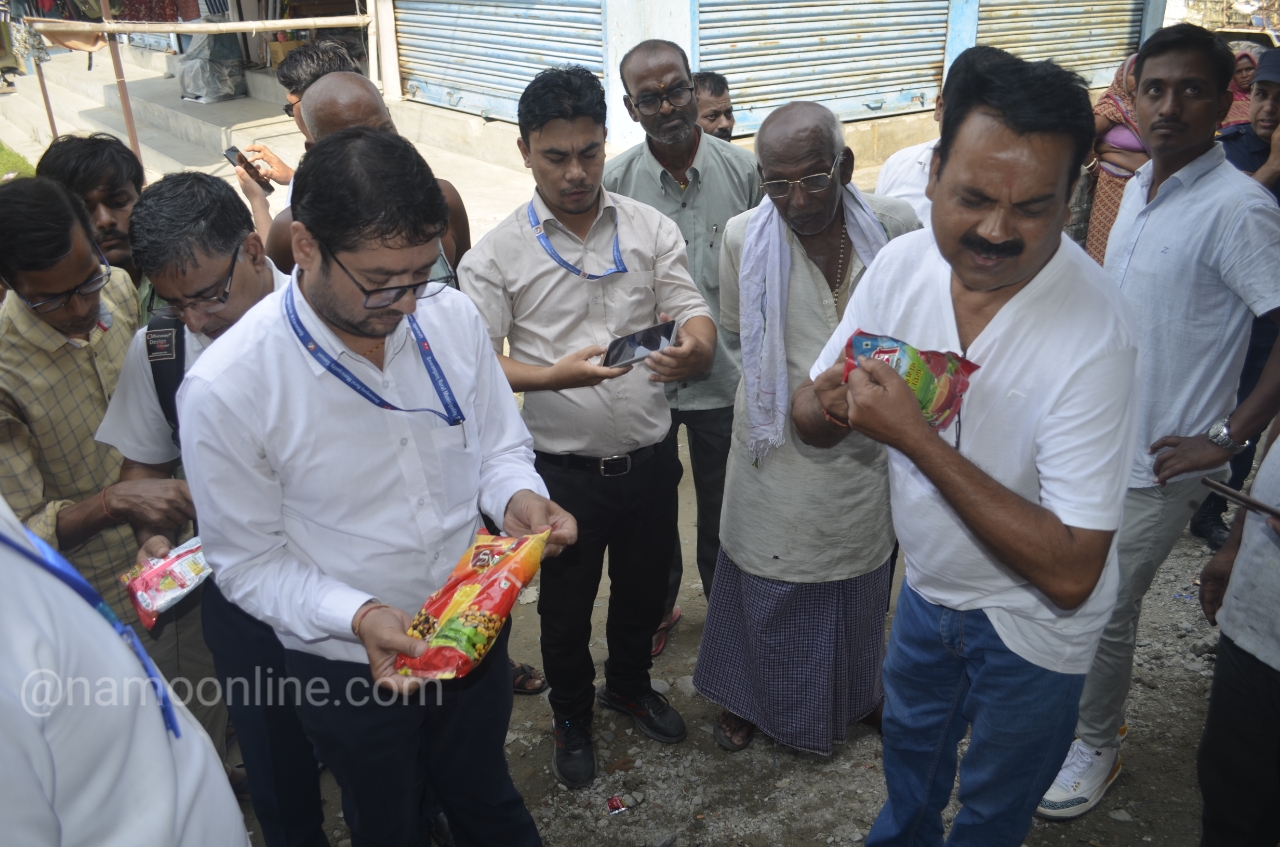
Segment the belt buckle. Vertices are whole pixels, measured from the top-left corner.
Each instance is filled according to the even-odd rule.
[[[606,457],[599,459],[599,470],[601,475],[605,477],[614,477],[624,475],[630,472],[632,465],[632,460],[629,454],[618,456]]]

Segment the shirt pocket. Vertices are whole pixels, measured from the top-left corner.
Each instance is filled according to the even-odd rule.
[[[434,450],[434,459],[439,465],[444,484],[444,497],[447,509],[451,511],[464,506],[477,504],[481,462],[479,436],[475,431],[473,423],[469,420],[455,426],[441,426],[431,430],[431,439]],[[423,456],[427,460],[433,457]]]
[[[654,275],[652,271],[642,272],[638,271],[606,276],[606,324],[609,331],[614,337],[620,337],[654,325],[658,323],[657,300],[654,284]]]

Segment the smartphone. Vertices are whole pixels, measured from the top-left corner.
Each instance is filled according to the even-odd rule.
[[[609,345],[602,361],[602,366],[612,368],[623,367],[643,361],[650,353],[660,351],[671,345],[675,331],[675,321],[668,321],[613,340]]]
[[[274,187],[269,180],[254,164],[250,162],[238,148],[233,146],[225,150],[223,156],[234,166],[239,166],[244,168],[249,176],[263,189],[265,196],[274,193]]]
[[[1221,483],[1204,477],[1202,483],[1216,493],[1246,509],[1265,516],[1280,518],[1280,508],[1269,505],[1236,491]]]

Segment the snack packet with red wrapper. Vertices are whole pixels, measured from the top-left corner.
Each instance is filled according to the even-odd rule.
[[[190,593],[213,573],[204,558],[199,537],[194,537],[181,545],[174,548],[164,558],[150,558],[147,565],[137,565],[117,578],[125,585],[140,620],[148,630],[153,628],[159,615],[171,608]]]
[[[871,335],[859,329],[850,338],[845,347],[846,357],[844,372],[844,382],[856,367],[858,356],[866,356],[885,362],[895,369],[915,393],[924,416],[932,426],[940,430],[945,430],[960,410],[963,397],[969,386],[969,378],[980,366],[955,354],[932,351],[922,351],[891,337]]]
[[[550,531],[539,534],[519,537],[495,537],[482,532],[460,559],[446,584],[429,597],[409,628],[407,635],[428,641],[427,649],[416,658],[402,654],[397,657],[395,668],[401,675],[435,679],[450,679],[464,676],[480,663],[500,633],[519,593],[538,572]]]

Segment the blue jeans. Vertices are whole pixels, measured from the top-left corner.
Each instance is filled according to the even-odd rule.
[[[1036,805],[1055,778],[1072,741],[1084,676],[1061,674],[1036,666],[1007,649],[983,610],[962,612],[931,604],[904,583],[899,599],[882,676],[886,697],[883,718],[884,766],[888,797],[867,838],[867,846],[930,847],[943,844],[942,811],[948,803],[957,772],[957,746],[969,728],[972,737],[961,767],[959,801],[963,805],[950,830],[947,845],[1019,846],[1030,829]]]

